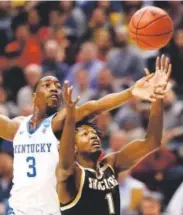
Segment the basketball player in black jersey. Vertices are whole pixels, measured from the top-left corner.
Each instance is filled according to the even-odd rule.
[[[59,150],[59,161],[56,172],[57,180],[57,190],[61,207],[62,215],[120,215],[120,199],[117,179],[120,172],[125,171],[131,168],[139,162],[149,154],[160,148],[162,135],[163,123],[163,103],[162,99],[158,99],[154,102],[152,104],[146,137],[144,139],[136,140],[128,144],[118,152],[109,154],[99,161],[99,158],[101,154],[101,142],[98,130],[94,125],[87,122],[82,122],[75,124],[76,110],[75,106],[79,98],[73,102],[71,98],[72,96],[72,88],[65,86],[64,96],[65,106],[67,114],[61,139],[61,142]],[[168,82],[168,77],[172,66],[167,64],[159,69],[159,73],[168,75],[166,85]],[[160,92],[162,89],[157,88],[156,93]],[[165,85],[161,87],[166,87]]]

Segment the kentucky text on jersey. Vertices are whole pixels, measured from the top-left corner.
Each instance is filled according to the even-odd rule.
[[[36,144],[25,144],[15,145],[14,148],[14,153],[40,153],[51,152],[51,145],[53,144],[49,143],[40,143]]]
[[[89,187],[90,189],[101,190],[106,190],[111,189],[118,185],[118,183],[114,176],[114,175],[110,176],[109,178],[101,180],[98,180],[94,178],[90,178],[90,177],[88,178],[89,182]]]

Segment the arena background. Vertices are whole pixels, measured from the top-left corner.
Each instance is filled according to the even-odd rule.
[[[50,74],[56,76],[62,83],[67,78],[74,87],[74,94],[81,96],[80,104],[92,99],[97,99],[107,94],[120,91],[129,87],[138,79],[144,75],[143,68],[148,67],[153,73],[156,56],[164,53],[170,57],[173,67],[171,84],[172,88],[166,97],[164,103],[164,131],[161,150],[148,157],[130,172],[121,175],[119,179],[121,200],[121,215],[159,215],[163,213],[177,215],[183,214],[183,192],[178,192],[182,189],[183,173],[183,59],[183,5],[181,1],[101,1],[91,2],[82,0],[73,2],[65,1],[50,2],[38,1],[0,1],[0,113],[12,118],[21,115],[27,116],[32,112],[31,99],[33,86],[40,77]],[[104,113],[97,118],[97,123],[103,134],[103,145],[104,153],[118,150],[130,141],[144,136],[148,121],[150,103],[134,100],[109,113]],[[128,24],[131,17],[138,9],[148,5],[153,5],[165,9],[172,18],[174,25],[174,35],[172,41],[161,50],[143,52],[138,49],[128,37]],[[12,174],[13,148],[11,143],[1,139],[0,146],[0,215],[6,214],[10,189],[12,185]],[[178,187],[176,195],[172,197]]]

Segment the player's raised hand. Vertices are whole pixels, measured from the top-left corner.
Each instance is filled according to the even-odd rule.
[[[132,88],[132,92],[133,96],[138,97],[138,98],[152,102],[156,101],[156,95],[154,93],[156,89],[157,91],[157,89],[162,87],[161,83],[160,85],[155,85],[149,84],[149,81],[153,78],[154,74],[148,74],[148,75],[142,78],[136,82],[135,83],[133,87]]]
[[[172,65],[169,62],[169,58],[164,56],[163,54],[160,58],[159,55],[156,60],[156,67],[154,75],[150,80],[149,78],[148,84],[149,84],[155,87],[153,97],[156,98],[164,98],[165,95],[167,91],[168,86],[168,82],[171,74],[172,69]],[[149,75],[149,70],[145,68],[145,71],[146,75]],[[161,87],[156,87],[159,86]]]
[[[155,75],[150,79],[149,80],[149,84],[155,85],[159,85],[159,84],[167,86],[171,73],[172,69],[172,65],[169,62],[169,58],[164,56],[163,54],[160,58],[159,55],[156,59],[156,64],[155,73],[154,73]],[[147,68],[144,69],[146,74],[147,75],[151,74],[150,73],[148,69]]]
[[[70,88],[69,85],[68,81],[65,81],[64,84],[63,91],[63,95],[65,107],[67,111],[67,114],[72,113],[74,114],[76,105],[80,98],[79,96],[74,100],[72,100],[72,95],[73,89],[72,85]]]
[[[169,58],[162,55],[160,59],[160,57],[157,57],[156,62],[156,68],[155,73],[150,74],[149,70],[146,67],[145,69],[146,77],[144,77],[136,82],[134,85],[132,89],[132,94],[135,96],[152,102],[156,100],[157,99],[163,99],[167,91],[168,86],[168,82],[171,74],[172,69],[172,65],[169,62]]]

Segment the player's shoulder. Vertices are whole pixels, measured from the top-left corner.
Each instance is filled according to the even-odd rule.
[[[6,128],[3,132],[2,138],[3,137],[5,139],[10,140],[8,141],[13,141],[14,138],[19,128],[21,123],[25,118],[26,117],[18,117],[11,119],[7,118],[3,121],[5,121],[4,126],[4,128]]]
[[[11,126],[10,126],[14,131],[14,135],[18,129],[20,125],[25,119],[27,117],[23,116],[19,116],[14,118],[11,120]]]
[[[54,115],[51,122],[52,128],[54,132],[59,132],[61,131],[63,127],[66,114],[66,110],[67,109],[63,108],[56,113]]]
[[[18,124],[19,124],[23,121],[24,121],[26,117],[24,116],[19,116],[14,118],[13,117],[12,121]]]
[[[108,163],[106,159],[101,159],[99,163],[99,164],[100,169],[104,172],[107,171],[111,171],[109,172],[115,173],[114,168],[109,164],[111,163]]]

